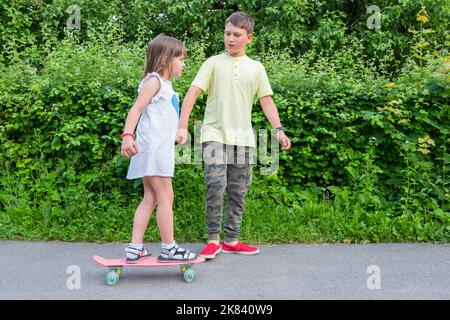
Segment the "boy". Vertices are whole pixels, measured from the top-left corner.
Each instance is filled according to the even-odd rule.
[[[204,120],[201,130],[201,140],[203,151],[206,188],[205,204],[206,210],[206,225],[209,242],[200,254],[206,258],[211,259],[222,250],[227,253],[257,254],[260,249],[238,242],[244,209],[245,198],[252,179],[252,156],[256,145],[251,123],[251,113],[254,95],[257,95],[264,112],[272,127],[277,130],[277,137],[284,151],[292,146],[281,125],[277,109],[271,97],[273,93],[264,68],[262,64],[249,58],[245,53],[246,46],[253,40],[253,18],[246,13],[235,12],[225,22],[224,40],[227,52],[211,57],[204,62],[191,85],[183,101],[176,141],[182,145],[187,139],[188,120],[194,104],[198,96],[205,91],[209,91]],[[228,191],[228,197],[224,230],[225,237],[224,242],[220,243],[220,235],[224,190]]]

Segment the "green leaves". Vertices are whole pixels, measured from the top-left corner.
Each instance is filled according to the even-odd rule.
[[[125,180],[129,160],[119,156],[120,136],[126,116],[136,97],[136,90],[143,70],[146,45],[149,39],[160,32],[183,38],[188,49],[187,66],[182,77],[173,82],[182,99],[200,66],[207,57],[223,50],[223,23],[230,13],[237,10],[250,12],[256,20],[255,39],[247,55],[262,62],[267,70],[282,123],[292,143],[292,149],[281,153],[278,174],[273,176],[260,176],[262,163],[256,164],[254,187],[249,195],[247,225],[243,226],[244,237],[258,241],[356,241],[449,240],[449,193],[449,60],[444,23],[448,14],[444,1],[425,1],[428,21],[416,19],[421,6],[413,1],[376,3],[381,9],[381,29],[367,30],[366,2],[318,1],[289,0],[277,1],[153,1],[80,1],[82,29],[65,31],[69,1],[59,0],[46,4],[40,1],[12,0],[1,6],[6,14],[0,16],[0,38],[3,50],[0,56],[0,142],[3,147],[0,160],[0,184],[7,191],[0,196],[0,209],[9,215],[0,215],[0,224],[5,225],[3,237],[20,236],[68,239],[127,239],[131,228],[133,211],[142,196],[142,182]],[[177,199],[175,210],[177,216],[176,233],[187,240],[202,239],[204,188],[201,166],[178,165],[174,182]],[[203,120],[206,98],[199,97],[191,115],[190,129],[192,134],[194,120]],[[253,109],[253,128],[269,128],[269,123],[257,104]],[[158,234],[155,228],[150,235],[156,241]]]

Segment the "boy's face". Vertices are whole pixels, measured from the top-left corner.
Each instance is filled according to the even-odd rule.
[[[253,38],[253,34],[249,34],[245,29],[237,27],[230,22],[225,25],[224,40],[225,44],[229,54],[232,56],[240,56],[245,54],[245,49],[247,44],[251,42]]]

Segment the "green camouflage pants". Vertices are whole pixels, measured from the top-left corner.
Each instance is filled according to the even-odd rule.
[[[203,154],[206,189],[205,203],[206,215],[206,227],[209,240],[220,240],[220,234],[222,222],[222,213],[224,201],[224,194],[227,190],[226,218],[223,228],[226,242],[231,242],[238,239],[240,232],[240,228],[244,212],[245,197],[250,186],[252,178],[252,166],[254,162],[254,148],[248,147],[227,145],[217,142],[206,142],[202,144]]]

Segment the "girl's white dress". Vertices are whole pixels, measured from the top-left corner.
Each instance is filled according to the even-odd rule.
[[[159,73],[148,73],[141,82],[138,88],[139,93],[144,83],[154,76],[158,78],[160,83],[160,90],[146,107],[142,113],[137,126],[136,133],[136,141],[138,148],[138,153],[131,158],[127,176],[127,179],[134,179],[146,176],[158,176],[173,177],[175,164],[175,137],[179,119],[179,101],[178,94],[174,92],[171,82],[160,77]]]

